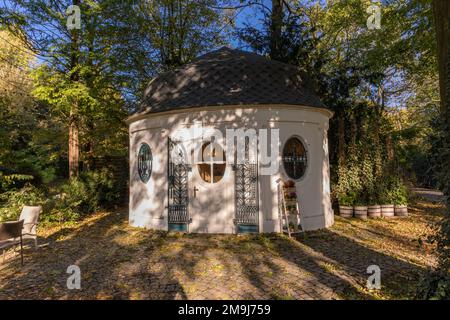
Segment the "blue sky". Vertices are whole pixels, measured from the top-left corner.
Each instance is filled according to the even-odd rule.
[[[244,8],[238,11],[236,15],[236,27],[239,28],[244,26],[246,22],[251,24],[254,27],[258,28],[262,26],[261,20],[263,17],[261,7],[255,5],[248,7]],[[231,39],[231,46],[235,48],[240,48],[239,42],[235,39]],[[271,6],[271,0],[262,0],[264,5],[270,8]],[[244,47],[240,49],[245,49]]]

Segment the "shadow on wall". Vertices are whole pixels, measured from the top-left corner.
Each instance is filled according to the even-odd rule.
[[[130,179],[131,207],[132,215],[129,219],[133,221],[140,220],[140,222],[133,225],[146,226],[153,225],[146,219],[161,219],[161,223],[164,223],[163,229],[167,228],[167,195],[168,191],[167,178],[167,140],[169,136],[173,137],[173,133],[170,128],[183,128],[192,124],[200,118],[204,127],[211,125],[221,127],[224,134],[226,128],[258,128],[257,110],[243,109],[241,110],[236,110],[236,114],[231,115],[227,110],[221,110],[213,114],[209,114],[204,112],[194,113],[188,111],[177,116],[157,117],[155,121],[159,121],[160,127],[158,131],[141,130],[134,133],[131,141],[130,154],[137,154],[141,142],[148,142],[152,144],[152,152],[155,164],[159,163],[160,169],[154,168],[150,182],[145,184],[140,181],[134,160],[130,160]],[[208,230],[208,224],[215,223],[231,223],[229,217],[216,215],[212,221],[199,221],[198,230]],[[229,192],[220,194],[225,197],[224,202],[234,203],[234,188]],[[205,201],[203,206],[214,210],[217,206],[212,197]],[[192,192],[193,186],[190,180],[189,189],[190,198],[192,199]],[[278,117],[278,111],[274,109],[272,117]],[[226,170],[231,170],[230,164]],[[233,171],[230,176],[235,176]],[[164,221],[160,218],[164,216]]]

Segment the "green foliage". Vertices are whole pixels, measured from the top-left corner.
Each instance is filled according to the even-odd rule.
[[[438,131],[439,107],[439,94],[436,88],[438,84],[437,74],[427,78],[423,79],[420,86],[417,86],[415,95],[406,101],[408,108],[403,108],[393,112],[389,115],[389,120],[392,124],[393,128],[393,139],[395,146],[395,157],[398,165],[407,177],[417,185],[426,187],[437,188],[437,179],[434,169],[435,154],[440,153],[437,143],[440,139]]]
[[[68,73],[63,75],[44,65],[33,71],[33,78],[35,82],[35,88],[32,93],[36,99],[47,106],[54,114],[53,120],[60,124],[67,131],[67,119],[73,117],[79,131],[79,145],[84,146],[89,146],[89,152],[81,152],[81,158],[88,161],[93,157],[99,157],[107,154],[124,155],[126,151],[126,127],[122,120],[126,118],[127,113],[124,109],[124,102],[118,91],[111,87],[106,76],[98,75],[95,82],[79,81],[73,81]],[[85,67],[82,72],[89,72],[84,69],[90,69],[90,73],[97,73],[96,69]],[[65,151],[66,145],[64,140],[64,145],[59,147]],[[63,137],[67,139],[66,133]]]
[[[360,172],[359,167],[353,162],[350,164],[340,166],[338,173],[339,179],[337,184],[333,191],[339,202],[339,204],[351,206],[354,205],[362,188],[360,176]]]
[[[71,219],[79,217],[81,213],[88,213],[91,208],[95,208],[95,201],[91,197],[85,185],[81,179],[77,178],[72,178],[61,187],[61,193],[58,197],[56,202],[55,209],[64,214],[64,216],[70,217]]]
[[[333,192],[341,205],[367,205],[378,204],[379,198],[379,184],[377,180],[381,178],[376,176],[377,160],[376,156],[372,156],[374,152],[373,148],[368,147],[361,143],[357,143],[356,145],[348,148],[349,154],[344,164],[340,164],[338,170],[338,178],[337,182],[333,187]]]
[[[358,195],[356,192],[347,192],[349,193],[345,193],[339,196],[338,200],[340,205],[347,206],[351,206],[355,205],[357,201]]]
[[[55,191],[51,192],[43,188],[39,188],[28,183],[23,187],[19,189],[12,189],[6,192],[0,193],[0,221],[17,219],[23,206],[28,205],[43,205],[43,212],[40,220],[49,222],[56,221],[75,221],[87,214],[92,213],[103,208],[109,208],[116,204],[120,198],[117,181],[115,181],[113,176],[107,169],[96,171],[91,171],[83,173],[80,177],[71,179],[61,185],[54,187]]]
[[[0,29],[0,72],[1,76],[0,87],[0,167],[8,168],[13,174],[25,176],[33,176],[33,183],[42,182],[47,183],[53,180],[56,174],[54,166],[57,158],[55,152],[59,148],[60,135],[57,129],[58,125],[49,121],[48,111],[45,107],[33,100],[31,93],[33,86],[31,74],[31,67],[34,62],[34,57],[27,48],[24,42],[12,33]],[[10,187],[20,187],[24,185],[19,180],[19,176],[11,177],[17,181]],[[5,178],[0,178],[0,190],[8,187],[4,186]]]
[[[77,178],[72,178],[61,186],[59,194],[53,199],[54,205],[52,211],[58,219],[76,220],[83,215],[94,212],[102,208],[107,208],[117,203],[120,196],[115,186],[117,185],[114,180],[112,175],[107,169],[99,171],[90,171],[82,174]]]
[[[90,208],[90,212],[97,210],[102,207],[106,208],[110,207],[115,204],[119,200],[120,196],[116,187],[118,185],[114,178],[113,174],[106,168],[99,171],[90,171],[83,173],[80,177],[84,184],[87,190],[91,195]]]
[[[33,179],[33,176],[29,175],[21,174],[4,174],[0,171],[0,192],[2,192],[10,190],[15,188],[20,184],[22,184]]]
[[[380,200],[381,204],[408,205],[408,191],[406,186],[400,178],[396,177],[388,177],[379,182],[382,187],[381,188]]]
[[[429,272],[421,279],[418,285],[416,294],[416,298],[420,299],[435,300],[450,300],[450,278],[449,274],[436,272]]]
[[[38,188],[28,183],[24,187],[18,190],[13,189],[2,193],[0,193],[0,221],[16,220],[19,217],[22,207],[26,205],[31,206],[40,205],[44,205],[46,202],[45,192]]]
[[[387,204],[406,205],[408,202],[408,190],[402,179],[394,175],[390,175],[388,163],[386,163],[384,172],[387,176],[381,174],[377,175],[377,157],[373,155],[374,151],[370,148],[357,145],[355,149],[351,149],[352,153],[346,160],[346,163],[340,166],[338,170],[338,180],[336,184],[333,188],[333,193],[341,205],[366,205]]]
[[[449,299],[450,295],[450,169],[450,117],[445,117],[445,113],[443,113],[440,120],[436,122],[438,130],[432,140],[432,144],[434,151],[432,158],[432,171],[435,175],[439,187],[447,198],[446,203],[446,207],[444,215],[437,226],[432,225],[436,232],[429,240],[436,245],[436,253],[438,257],[438,266],[434,272],[423,279],[418,295],[430,299]],[[447,107],[450,105],[448,102]]]

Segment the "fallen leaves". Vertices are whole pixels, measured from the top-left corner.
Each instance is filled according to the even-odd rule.
[[[375,299],[406,298],[411,297],[419,275],[436,262],[432,252],[433,246],[425,240],[434,231],[428,224],[439,219],[442,206],[422,201],[410,208],[410,216],[402,219],[371,219],[366,221],[343,219],[337,216],[335,225],[329,229],[301,234],[296,241],[281,234],[255,235],[217,235],[169,233],[135,228],[128,225],[126,209],[111,213],[101,212],[91,216],[76,224],[47,225],[39,229],[40,243],[47,244],[36,251],[30,248],[25,249],[25,266],[21,267],[18,258],[8,257],[6,264],[0,264],[0,299],[32,298],[58,299],[204,299],[213,297],[221,299],[273,298],[282,299],[333,299],[342,298]],[[367,265],[373,263],[379,263],[383,273],[382,291],[369,291],[365,287]],[[79,264],[82,277],[82,290],[68,290],[65,286],[67,277],[66,270],[70,264]]]

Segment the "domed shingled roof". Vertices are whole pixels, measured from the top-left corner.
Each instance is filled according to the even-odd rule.
[[[218,50],[208,53],[177,69],[162,74],[151,81],[146,91],[138,112],[140,114],[163,112],[173,110],[200,107],[234,105],[257,105],[280,104],[297,105],[324,108],[326,107],[315,94],[306,75],[302,74],[297,67],[276,61],[271,60],[256,54],[224,47]]]

